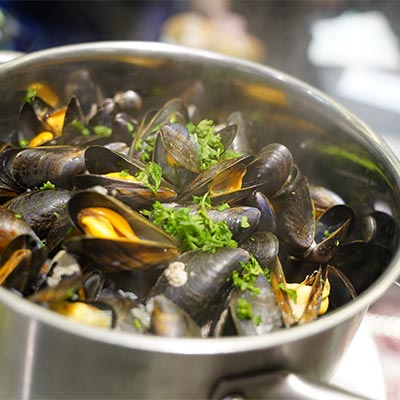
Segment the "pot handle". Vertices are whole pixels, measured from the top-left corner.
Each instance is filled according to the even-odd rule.
[[[222,379],[218,382],[211,395],[209,400],[238,400],[261,399],[288,400],[286,399],[307,400],[367,400],[367,398],[349,392],[338,387],[311,380],[302,376],[286,371],[275,371],[246,376],[227,378]]]

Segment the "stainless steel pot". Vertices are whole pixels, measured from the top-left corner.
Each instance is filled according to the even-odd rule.
[[[221,398],[229,394],[290,398],[294,389],[301,398],[323,398],[319,392],[307,389],[306,381],[323,383],[328,381],[358,328],[367,307],[381,296],[400,274],[398,242],[396,237],[394,257],[385,270],[356,300],[312,323],[258,337],[206,339],[172,339],[128,334],[83,326],[28,302],[0,287],[0,397],[13,399],[78,398]],[[145,103],[161,102],[176,93],[176,87],[192,80],[202,82],[205,89],[200,105],[206,116],[223,116],[237,109],[251,112],[256,122],[253,136],[248,138],[251,146],[256,149],[269,142],[280,142],[288,146],[301,169],[315,183],[324,184],[336,190],[355,208],[383,209],[393,215],[398,229],[400,202],[400,167],[397,159],[382,140],[353,115],[319,91],[293,78],[264,66],[207,52],[154,43],[128,42],[104,42],[61,47],[23,56],[0,66],[0,132],[4,134],[16,123],[17,103],[15,93],[34,81],[48,82],[62,96],[70,75],[78,70],[90,75],[101,87],[104,94],[110,95],[121,89],[133,88],[143,95]]]

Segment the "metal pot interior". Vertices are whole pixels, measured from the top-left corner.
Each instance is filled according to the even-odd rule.
[[[322,93],[291,77],[266,67],[214,54],[158,44],[120,42],[116,43],[99,43],[64,47],[28,55],[0,66],[0,138],[5,140],[15,127],[17,116],[26,87],[33,82],[42,82],[51,86],[66,104],[74,91],[86,94],[84,84],[88,78],[98,87],[104,96],[111,96],[117,91],[133,89],[143,97],[144,109],[162,105],[166,100],[197,84],[203,87],[202,95],[195,99],[204,116],[216,119],[223,118],[233,111],[240,110],[250,115],[254,125],[252,135],[248,139],[250,149],[255,151],[267,143],[278,142],[287,146],[292,153],[295,161],[313,184],[326,186],[337,192],[358,213],[375,210],[384,211],[393,217],[396,227],[391,243],[394,259],[387,265],[382,265],[373,283],[353,302],[314,323],[309,327],[297,327],[288,332],[273,333],[271,345],[284,340],[294,340],[328,328],[357,314],[383,293],[400,272],[399,266],[396,262],[399,244],[400,172],[398,162],[385,144],[359,120]],[[234,337],[224,350],[231,351],[254,346],[265,346],[267,342]],[[215,343],[189,352],[211,352],[219,348],[224,339],[215,339]],[[158,350],[165,349],[161,341],[143,337],[142,345],[149,348],[156,344]],[[116,333],[102,332],[92,337],[116,343]],[[46,316],[46,321],[65,329],[66,325],[58,317]],[[19,312],[24,312],[25,302],[15,297]],[[79,334],[86,335],[91,329],[78,328]],[[0,290],[0,301],[7,295]],[[36,310],[38,316],[43,317],[42,311]],[[232,347],[233,339],[238,345]],[[125,337],[122,343],[130,342]],[[360,265],[360,275],[364,271]]]

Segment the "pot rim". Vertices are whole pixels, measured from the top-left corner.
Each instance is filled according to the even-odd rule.
[[[31,323],[35,324],[39,321],[59,330],[99,342],[146,351],[179,354],[203,355],[219,353],[225,354],[252,351],[269,348],[304,339],[330,329],[345,322],[358,314],[362,313],[387,290],[400,274],[400,251],[398,247],[386,270],[374,283],[353,301],[311,323],[274,332],[262,336],[209,338],[168,338],[109,330],[87,326],[64,317],[20,297],[4,288],[0,288],[0,302],[12,310],[31,319]],[[308,84],[273,68],[253,62],[208,51],[155,42],[125,41],[104,41],[61,46],[35,52],[21,56],[0,66],[0,79],[10,71],[31,66],[39,63],[54,64],[59,61],[78,60],[100,57],[108,57],[136,55],[157,58],[189,59],[217,64],[231,69],[242,70],[261,76],[269,76],[280,81],[295,91],[306,93],[316,101],[323,104],[343,119],[345,119],[364,135],[369,143],[377,148],[381,157],[386,159],[386,163],[396,180],[397,187],[400,188],[400,163],[388,145],[363,122],[329,96]]]

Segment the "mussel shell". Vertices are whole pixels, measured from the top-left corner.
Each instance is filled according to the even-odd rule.
[[[41,239],[46,237],[53,223],[63,212],[72,194],[70,191],[59,189],[55,189],[53,190],[36,190],[23,193],[4,204],[5,207],[22,216],[22,217],[36,233]]]
[[[246,291],[242,292],[238,289],[234,289],[229,300],[229,307],[236,329],[238,335],[242,336],[259,335],[268,333],[279,329],[283,326],[282,319],[282,315],[277,303],[272,287],[263,274],[261,274],[255,279],[254,287],[260,289],[260,293],[255,295],[250,291]],[[260,320],[257,324],[253,319],[240,319],[237,314],[238,299],[244,299],[247,303],[251,305],[253,317],[258,318],[259,316]]]
[[[183,254],[170,264],[157,281],[150,294],[151,297],[162,294],[182,308],[201,326],[211,320],[216,322],[216,320],[223,309],[232,285],[230,278],[233,271],[242,269],[241,264],[248,261],[249,255],[247,251],[239,248],[226,248],[215,251],[215,253],[206,253],[201,250],[194,250]],[[181,273],[186,279],[180,282],[176,282],[170,278],[171,268],[178,263],[182,269]]]
[[[329,264],[339,269],[347,276],[354,287],[357,294],[359,294],[373,284],[383,272],[390,261],[393,255],[392,251],[378,244],[372,242],[354,241],[342,245],[338,247],[333,256],[329,261]]]
[[[336,309],[350,302],[355,299],[357,295],[356,291],[353,286],[349,279],[344,273],[344,272],[332,266],[328,265],[328,277],[330,284],[329,306],[329,310]]]
[[[239,246],[246,250],[255,257],[262,268],[269,268],[271,262],[275,260],[275,257],[277,257],[279,252],[279,241],[276,236],[272,233],[267,231],[262,231],[258,232],[255,232],[246,240]]]
[[[266,231],[275,232],[276,228],[276,217],[274,209],[272,205],[267,196],[258,190],[253,190],[245,200],[245,204],[254,207],[258,208],[260,211],[260,219],[258,225],[256,229],[259,231]]]
[[[180,200],[184,202],[185,201],[191,200],[192,196],[197,196],[205,194],[208,190],[208,186],[211,182],[217,175],[226,171],[234,167],[238,164],[248,165],[254,160],[255,156],[253,155],[249,155],[226,160],[220,162],[211,166],[200,174],[184,188],[182,192],[179,197]],[[249,192],[245,191],[241,197],[242,198],[247,196]],[[223,202],[227,200],[221,195],[219,200]],[[232,192],[227,194],[227,196],[235,196]],[[260,183],[257,185],[261,185],[261,181]]]
[[[261,181],[266,182],[258,189],[267,196],[271,196],[278,192],[286,182],[290,174],[293,163],[293,159],[292,155],[285,145],[277,143],[273,143],[263,147],[257,155],[256,160],[248,167],[247,179],[250,181]]]
[[[238,111],[234,111],[227,117],[226,124],[227,126],[232,125],[236,125],[236,133],[233,139],[231,144],[231,148],[241,154],[247,154],[252,147],[250,141],[252,137],[250,121],[244,116],[242,112]],[[225,149],[229,146],[225,145]]]
[[[344,204],[344,200],[337,194],[329,189],[325,187],[321,186],[310,185],[310,192],[312,200],[314,205],[315,213],[316,218],[326,210],[331,207],[335,205]]]
[[[201,337],[201,331],[198,325],[190,316],[186,311],[176,305],[173,301],[162,295],[158,295],[148,301],[152,303],[151,322],[151,332],[157,335],[167,337]]]
[[[200,173],[199,146],[193,139],[187,130],[184,125],[176,123],[170,125],[166,125],[160,128],[159,139],[161,140],[157,142],[162,144],[163,151],[159,151],[155,154],[158,156],[155,161],[163,166],[168,164],[166,160],[161,160],[164,162],[160,162],[161,154],[165,155],[168,154],[174,159],[177,164],[195,173]]]
[[[35,137],[39,133],[45,130],[44,126],[40,120],[38,119],[34,109],[31,103],[24,103],[19,113],[18,118],[17,127],[18,125],[18,138],[20,143],[22,139],[23,140],[27,140],[29,141]]]
[[[165,233],[162,229],[152,224],[149,220],[114,198],[94,191],[82,191],[75,194],[69,201],[67,209],[72,223],[77,229],[82,230],[79,224],[78,217],[79,211],[85,208],[96,207],[103,207],[108,208],[116,212],[126,219],[139,239],[135,241],[104,239],[85,236],[74,237],[64,242],[68,251],[76,255],[84,262],[88,260],[92,263],[101,265],[107,269],[114,270],[141,268],[148,268],[166,262],[178,256],[179,252],[177,243],[174,238]]]
[[[398,236],[398,232],[397,227],[392,216],[384,212],[376,211],[362,218],[362,239],[366,241],[371,241],[382,246],[387,248],[393,250],[397,242]]]
[[[313,242],[315,233],[315,227],[313,209],[308,184],[307,178],[303,176],[296,180],[296,182],[293,186],[291,191],[286,192],[280,197],[279,201],[282,208],[278,214],[278,219],[277,230],[279,239],[284,243],[288,250],[289,254],[295,255],[308,250]]]
[[[25,295],[31,293],[38,277],[39,271],[47,256],[47,251],[36,238],[27,234],[18,236],[11,241],[1,254],[0,261],[0,271],[3,272],[2,269],[8,261],[11,261],[14,253],[22,249],[27,250],[26,253],[20,261],[14,265],[13,270],[7,276],[3,284],[5,287],[16,290]]]
[[[214,209],[207,210],[207,213],[212,221],[215,222],[225,221],[229,229],[232,233],[234,240],[241,242],[251,235],[257,226],[260,219],[261,214],[259,210],[254,207],[239,206],[237,207],[232,207],[225,210],[221,211]],[[248,224],[243,224],[244,220]]]
[[[35,233],[31,227],[16,213],[3,207],[0,207],[0,222],[1,220],[0,229],[0,253],[15,237],[22,235],[28,235],[34,238],[36,242],[40,242],[40,240]]]
[[[85,168],[84,159],[84,150],[78,147],[66,146],[43,146],[38,148],[22,149],[15,155],[12,161],[11,168],[11,173],[13,178],[18,185],[25,188],[33,188],[41,186],[45,182],[49,181],[59,188],[72,189],[72,177],[82,172]]]

